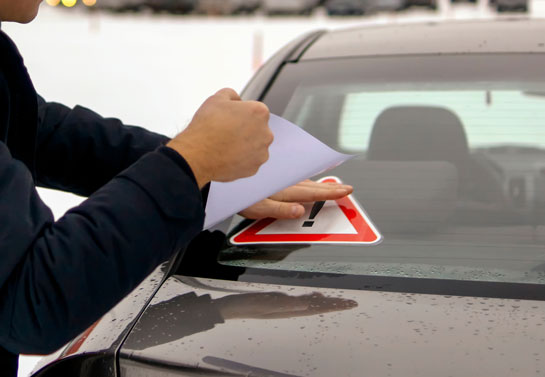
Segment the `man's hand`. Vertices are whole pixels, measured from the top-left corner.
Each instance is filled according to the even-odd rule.
[[[303,216],[305,209],[300,203],[339,199],[353,192],[352,186],[332,182],[324,183],[318,183],[310,180],[306,180],[293,186],[287,188],[268,198],[263,200],[240,212],[241,216],[251,219],[267,218],[268,217],[282,219],[291,219]]]
[[[224,182],[254,175],[262,164],[269,159],[268,148],[273,140],[273,135],[268,126],[269,111],[266,105],[260,102],[252,101],[242,101],[236,92],[231,89],[222,89],[206,100],[196,113],[188,127],[166,145],[182,155],[192,169],[200,188],[212,180]]]

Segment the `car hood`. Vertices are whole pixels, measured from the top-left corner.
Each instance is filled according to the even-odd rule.
[[[258,376],[471,376],[477,375],[512,376],[545,375],[545,302],[539,301],[413,294],[356,290],[345,290],[249,283],[173,276],[165,282],[133,329],[120,351],[121,376],[138,375],[138,371],[147,370],[158,376],[173,376],[182,371],[187,375],[228,374]]]

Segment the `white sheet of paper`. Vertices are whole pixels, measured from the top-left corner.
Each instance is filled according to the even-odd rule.
[[[315,175],[322,173],[339,165],[354,156],[340,153],[332,149],[296,125],[278,116],[271,114],[269,122],[269,126],[274,135],[274,140],[269,149],[269,160],[263,164],[255,175],[230,182],[212,182],[210,188],[207,202],[204,229],[208,229],[229,217],[283,189]]]

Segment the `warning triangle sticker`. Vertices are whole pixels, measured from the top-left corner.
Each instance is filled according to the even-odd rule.
[[[350,195],[340,199],[311,203],[305,206],[306,212],[300,219],[275,219],[269,218],[257,220],[231,237],[230,242],[235,245],[262,244],[295,244],[299,243],[312,244],[347,244],[370,245],[382,242],[382,236],[369,217],[352,196]],[[334,182],[341,183],[340,179],[336,177],[325,177],[318,182]]]

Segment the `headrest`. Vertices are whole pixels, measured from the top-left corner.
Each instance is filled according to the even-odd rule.
[[[457,169],[452,163],[444,161],[368,161],[355,158],[343,164],[335,169],[335,174],[348,179],[347,183],[353,184],[355,190],[354,195],[361,204],[379,230],[388,236],[392,233],[435,232],[445,225],[456,209],[458,197],[458,180]]]
[[[371,134],[367,156],[367,160],[412,161],[447,161],[456,164],[462,161],[468,157],[468,147],[467,140],[462,123],[452,111],[439,107],[413,106],[405,106],[401,107],[392,107],[385,110],[377,117]]]

